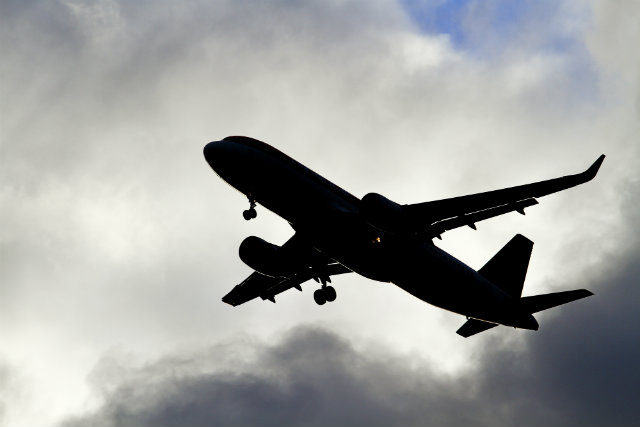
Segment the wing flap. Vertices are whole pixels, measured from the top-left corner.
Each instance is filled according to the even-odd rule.
[[[432,238],[438,237],[446,231],[463,226],[468,226],[475,229],[475,223],[487,219],[510,212],[517,211],[524,215],[524,208],[539,204],[534,198],[527,199],[475,212],[468,214],[466,213],[456,217],[439,221],[429,227],[428,232]]]

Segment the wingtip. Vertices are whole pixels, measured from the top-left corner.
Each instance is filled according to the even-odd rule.
[[[577,289],[579,290],[570,291],[568,292],[573,292],[573,296],[574,295],[576,300],[592,296],[594,295],[594,293],[586,289]]]
[[[226,303],[227,304],[235,307],[236,305],[232,299],[228,297],[228,295],[222,298],[222,302]]]
[[[596,175],[604,160],[606,156],[603,154],[598,157],[598,158],[589,168],[586,172],[587,176],[588,175],[589,179],[591,179],[596,176]]]

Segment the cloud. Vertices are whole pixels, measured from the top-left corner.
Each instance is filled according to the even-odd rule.
[[[367,1],[269,2],[231,1],[201,2],[45,0],[37,2],[5,1],[0,4],[0,42],[7,48],[2,61],[0,173],[0,329],[7,361],[20,372],[30,372],[28,398],[5,407],[5,419],[12,424],[45,424],[85,405],[85,374],[105,350],[122,347],[147,360],[155,354],[188,354],[185,349],[247,331],[264,338],[299,324],[326,324],[318,333],[343,344],[337,352],[371,367],[386,357],[401,364],[412,351],[427,359],[424,376],[451,391],[445,375],[484,361],[469,358],[484,341],[462,342],[452,332],[463,320],[412,299],[401,290],[350,277],[337,285],[340,299],[331,307],[316,308],[308,291],[281,296],[276,305],[255,303],[234,310],[220,303],[220,297],[250,272],[237,258],[237,244],[250,233],[281,243],[293,233],[288,224],[261,209],[258,221],[248,224],[240,217],[246,199],[215,178],[201,156],[205,142],[236,133],[262,138],[358,196],[374,190],[400,202],[416,202],[502,187],[579,171],[603,151],[609,156],[595,182],[543,201],[524,218],[514,215],[480,225],[479,233],[451,233],[440,246],[477,268],[517,231],[537,242],[525,293],[580,287],[598,270],[621,263],[636,246],[622,243],[633,229],[623,204],[638,197],[633,191],[622,191],[638,171],[638,54],[628,45],[637,33],[637,4],[596,2],[593,8],[569,1],[528,3],[515,24],[494,25],[504,2],[464,2],[460,13],[452,13],[475,42],[462,46],[446,34],[418,32],[403,6],[391,0]],[[238,370],[202,367],[204,355],[193,362],[185,380],[210,374],[232,386]],[[115,382],[103,395],[110,403],[123,384],[154,379],[165,384],[168,377],[125,368],[122,383]],[[290,395],[254,364],[240,373],[275,389],[284,408]],[[359,399],[385,406],[379,397],[360,390],[366,369],[349,379]],[[243,350],[263,355],[290,344],[292,337],[248,347]],[[412,402],[406,395],[420,388],[392,383],[391,395]],[[150,402],[147,394],[131,399],[149,406],[164,406],[163,395]],[[359,339],[377,342],[369,355],[361,353]],[[299,372],[277,371],[293,387]],[[601,295],[606,287],[593,282],[592,290]],[[525,357],[506,348],[505,357]],[[473,5],[482,19],[473,20]]]
[[[464,382],[454,385],[407,357],[390,354],[381,354],[379,349],[358,350],[344,337],[322,328],[308,326],[295,328],[274,344],[252,343],[255,360],[234,369],[209,372],[202,365],[216,365],[219,355],[235,354],[234,343],[219,346],[195,359],[187,357],[165,359],[135,371],[105,395],[105,406],[96,413],[67,420],[62,425],[362,425],[423,424],[447,413],[452,416],[455,412],[451,398],[457,395],[464,401]],[[466,416],[462,416],[459,423],[471,420]]]
[[[3,353],[0,353],[0,426],[10,425],[8,413],[9,415],[13,406],[18,406],[24,401],[28,399],[26,383],[24,372],[20,368],[13,364],[7,362]]]
[[[96,411],[65,418],[60,425],[67,426],[165,425],[176,426],[201,425],[565,425],[594,426],[606,424],[634,425],[640,422],[637,386],[640,376],[636,361],[640,358],[640,324],[635,303],[640,300],[639,276],[640,238],[632,234],[626,242],[621,243],[622,253],[610,253],[602,262],[585,270],[583,286],[597,292],[592,298],[541,314],[541,328],[538,332],[518,331],[515,338],[504,328],[466,340],[479,342],[466,369],[444,374],[432,361],[414,353],[407,353],[333,329],[311,325],[296,326],[271,342],[246,336],[217,344],[199,352],[173,354],[150,362],[134,363],[124,354],[106,354],[90,375],[95,392],[103,402]],[[624,223],[630,225],[640,220],[638,186],[630,183],[625,188]]]
[[[606,424],[634,425],[640,422],[637,361],[640,357],[640,319],[637,315],[637,303],[640,299],[640,264],[640,237],[633,235],[623,245],[625,255],[614,253],[585,272],[583,286],[596,291],[593,297],[542,314],[541,328],[538,332],[518,331],[516,336],[508,334],[505,327],[463,341],[469,345],[475,340],[478,344],[467,367],[452,374],[443,372],[437,365],[418,354],[399,351],[383,343],[363,339],[360,335],[315,325],[296,326],[271,341],[244,336],[222,342],[198,352],[178,353],[151,361],[133,363],[128,355],[120,353],[106,354],[89,377],[94,391],[103,401],[97,410],[61,420],[62,426],[231,425],[560,425],[593,426]],[[635,224],[640,218],[638,186],[630,185],[623,215],[628,224]]]
[[[563,309],[563,315],[547,318],[540,332],[527,334],[521,346],[495,336],[485,342],[470,369],[453,375],[446,375],[420,357],[401,353],[370,343],[363,345],[334,331],[314,326],[297,326],[275,342],[238,340],[220,344],[198,354],[168,357],[136,367],[117,357],[106,357],[91,375],[105,402],[96,412],[67,419],[61,425],[132,426],[159,425],[178,426],[201,425],[595,425],[607,424],[630,425],[640,422],[637,385],[640,375],[635,363],[640,356],[639,322],[634,305],[640,299],[640,288],[637,283],[640,267],[632,259],[603,273],[608,279],[607,287],[587,302],[589,310]]]
[[[4,364],[0,362],[0,391],[5,395],[7,387],[11,377],[11,373],[8,367],[4,365]],[[0,423],[4,424],[4,417],[6,403],[3,398],[0,402]]]

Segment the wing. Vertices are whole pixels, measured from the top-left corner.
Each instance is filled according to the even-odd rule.
[[[329,276],[347,273],[352,271],[338,263],[331,263],[323,266],[307,267],[297,274],[289,278],[275,277],[266,276],[257,272],[253,273],[241,283],[233,288],[234,289],[222,298],[222,301],[233,306],[239,305],[258,297],[275,302],[275,295],[279,294],[292,288],[302,291],[301,284],[311,279],[329,281]]]
[[[544,196],[576,186],[592,180],[596,175],[606,155],[601,155],[586,171],[576,174],[519,186],[452,198],[402,206],[404,212],[409,223],[416,229],[426,230],[426,233],[432,237],[439,237],[442,232],[465,225],[475,229],[475,222],[501,215],[508,212],[517,211],[524,215],[524,208],[537,204],[536,198]]]
[[[331,281],[330,276],[351,272],[352,271],[317,251],[300,233],[296,233],[286,242],[280,248],[283,257],[289,260],[292,267],[285,277],[264,275],[256,271],[222,298],[223,302],[236,306],[258,297],[276,302],[274,296],[294,287],[302,292],[301,284],[311,279],[325,283]]]

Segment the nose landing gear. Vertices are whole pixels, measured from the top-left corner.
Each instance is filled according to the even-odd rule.
[[[257,217],[257,213],[255,207],[256,207],[256,203],[251,194],[249,193],[247,196],[250,204],[250,208],[246,210],[243,211],[243,218],[248,221]]]
[[[332,302],[336,300],[337,294],[335,290],[332,286],[328,285],[323,285],[322,287],[314,292],[314,300],[318,305],[322,305],[328,302]]]

